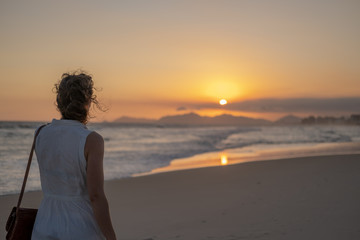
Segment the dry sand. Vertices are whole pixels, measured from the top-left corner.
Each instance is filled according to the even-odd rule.
[[[106,191],[110,206],[113,223],[119,239],[139,240],[148,239],[161,240],[176,239],[192,240],[227,239],[272,239],[309,240],[314,239],[339,240],[360,239],[360,155],[342,155],[338,156],[304,157],[300,158],[246,163],[233,165],[170,172],[106,182]],[[17,199],[17,195],[0,196],[1,222],[1,239],[5,239],[4,227],[7,216]],[[41,192],[29,192],[24,197],[24,207],[37,207],[41,198]]]

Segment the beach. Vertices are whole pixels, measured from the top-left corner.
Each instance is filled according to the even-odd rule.
[[[110,207],[112,220],[118,239],[154,239],[184,239],[188,240],[213,239],[332,239],[360,239],[360,173],[360,155],[356,154],[323,156],[251,162],[229,165],[168,172],[116,180],[106,181],[105,188]],[[0,196],[1,220],[1,239],[5,239],[5,222],[12,207],[17,201],[17,195]],[[38,207],[41,199],[41,191],[25,193],[22,207]]]

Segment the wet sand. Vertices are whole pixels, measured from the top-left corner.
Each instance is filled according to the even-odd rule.
[[[360,155],[345,155],[323,156],[252,162],[230,165],[169,172],[118,180],[108,181],[105,186],[110,206],[113,223],[119,239],[164,239],[200,240],[205,239],[305,239],[360,239]],[[1,222],[1,239],[5,239],[5,221],[12,206],[16,204],[17,195],[0,196]],[[41,192],[30,192],[25,194],[23,207],[37,207],[41,198]]]

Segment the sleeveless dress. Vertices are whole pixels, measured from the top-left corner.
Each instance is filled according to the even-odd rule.
[[[86,183],[86,160],[84,154],[84,148],[87,136],[92,132],[81,123],[74,120],[59,120],[53,119],[51,123],[43,128],[37,137],[35,150],[39,166],[40,172],[41,183],[43,194],[43,199],[39,207],[32,234],[32,240],[54,239],[62,239],[67,240],[74,239],[78,240],[83,239],[92,240],[105,239],[95,219],[89,198]]]

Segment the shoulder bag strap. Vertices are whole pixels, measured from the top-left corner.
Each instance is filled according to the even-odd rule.
[[[21,190],[18,201],[16,209],[16,213],[18,212],[23,196],[27,180],[31,164],[33,154],[35,146],[36,137],[37,137],[40,131],[43,127],[47,125],[48,124],[43,124],[45,125],[40,126],[35,134],[32,146],[29,157],[27,167],[26,169],[24,178]]]

